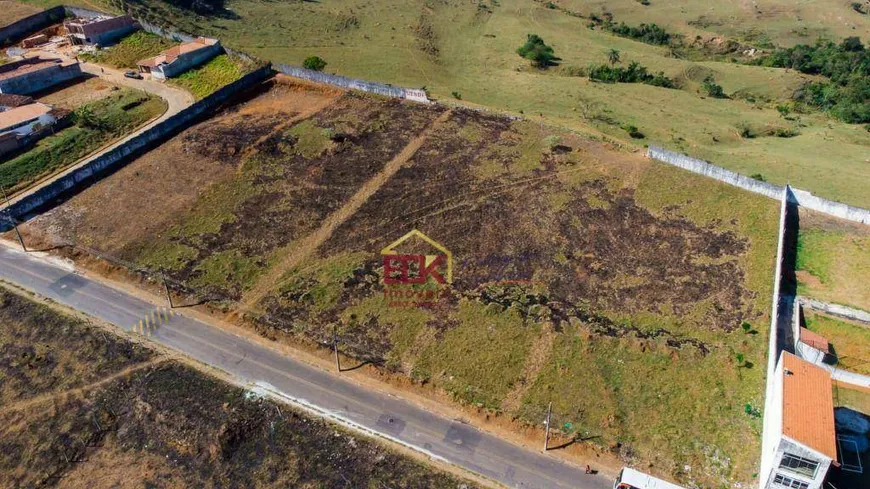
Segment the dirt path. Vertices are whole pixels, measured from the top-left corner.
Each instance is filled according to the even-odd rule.
[[[28,399],[7,405],[0,409],[0,416],[4,416],[15,411],[25,410],[29,408],[55,399],[74,396],[99,387],[143,369],[145,369],[167,360],[166,358],[161,357],[142,363],[137,364],[102,378],[89,384],[58,392],[50,392]]]
[[[427,139],[429,135],[451,116],[452,110],[447,110],[420,134],[409,142],[396,156],[385,165],[381,171],[368,181],[338,210],[326,218],[318,229],[294,245],[284,259],[268,270],[244,296],[240,310],[234,311],[233,315],[239,315],[255,307],[272,289],[280,280],[283,275],[297,266],[314,253],[325,242],[330,238],[335,230],[356,212],[376,192],[406,164]]]

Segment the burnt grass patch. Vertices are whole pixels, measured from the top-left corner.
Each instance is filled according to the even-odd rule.
[[[362,487],[454,488],[474,486],[401,456],[379,444],[354,435],[206,375],[172,360],[119,378],[84,395],[58,399],[51,409],[32,409],[13,423],[4,422],[0,439],[0,487],[50,487],[59,485],[68,477],[75,479],[87,473],[92,487],[116,487],[113,478],[134,477],[145,487]],[[41,340],[58,344],[63,356],[77,356],[82,350],[75,338],[87,338],[95,334],[87,325],[4,292],[2,313],[7,310],[22,313],[22,323],[42,330]],[[14,383],[14,391],[24,396],[31,386]],[[108,340],[121,349],[124,341],[109,334]],[[98,355],[112,355],[113,349],[100,351],[88,361],[99,361]],[[142,357],[153,355],[148,349],[136,347]]]
[[[557,151],[535,150],[536,165],[520,167],[522,141],[508,119],[458,109],[451,118],[454,125],[432,135],[407,166],[382,188],[319,249],[323,261],[341,253],[370,252],[343,280],[334,284],[341,296],[329,309],[313,311],[311,301],[301,300],[323,284],[310,276],[262,302],[266,313],[259,318],[261,333],[273,329],[330,343],[333,323],[345,331],[389,331],[390,326],[377,324],[378,317],[363,318],[368,327],[349,325],[343,311],[351,305],[384,293],[378,251],[396,238],[416,227],[454,252],[456,275],[448,298],[431,309],[431,325],[448,324],[452,306],[464,299],[491,305],[491,311],[518,309],[526,320],[553,322],[558,331],[563,322],[580,321],[596,334],[614,337],[663,338],[671,347],[693,346],[706,355],[714,346],[703,340],[661,327],[639,327],[623,317],[644,313],[689,322],[711,334],[733,332],[745,320],[756,320],[762,313],[752,307],[753,292],[744,288],[744,272],[736,260],[749,249],[748,241],[732,232],[701,226],[681,217],[657,217],[634,201],[632,188],[616,188],[608,178],[595,175],[568,181],[583,170],[574,159],[566,158],[565,144],[556,145]],[[386,334],[349,335],[344,346],[349,354],[381,363],[392,346]],[[481,177],[480,166],[495,168]],[[552,201],[555,195],[565,196],[556,206]],[[461,131],[473,126],[473,137]],[[499,152],[492,149],[497,144],[506,145]]]
[[[139,345],[114,338],[80,320],[58,315],[46,307],[34,303],[18,295],[0,288],[0,406],[21,401],[50,392],[75,388],[150,359],[153,353]]]
[[[226,190],[222,200],[233,202],[216,231],[184,233],[185,221],[179,222],[180,231],[169,233],[168,241],[191,249],[190,258],[168,273],[178,291],[215,301],[239,299],[246,284],[238,278],[243,275],[250,280],[267,266],[271,253],[310,233],[357,191],[362,184],[372,177],[412,139],[434,120],[443,109],[410,104],[399,101],[346,94],[342,99],[304,122],[305,132],[294,134],[294,128],[272,131],[280,118],[261,119],[254,123],[236,124],[229,128],[212,128],[187,136],[184,141],[191,151],[202,152],[218,158],[232,158],[242,149],[258,140],[256,150],[242,158],[239,181]],[[215,266],[213,259],[230,254],[234,257]]]

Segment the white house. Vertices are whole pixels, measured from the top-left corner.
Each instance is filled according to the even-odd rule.
[[[46,104],[37,102],[35,103],[24,105],[0,112],[0,136],[5,136],[13,133],[16,137],[25,137],[30,135],[54,124],[57,120],[52,107]]]
[[[763,453],[760,476],[762,489],[820,489],[830,466],[837,456],[831,376],[828,371],[790,353],[782,352],[774,378],[773,398],[769,404],[771,429],[765,431],[765,436],[772,439],[765,440],[764,447],[770,447],[770,453]]]

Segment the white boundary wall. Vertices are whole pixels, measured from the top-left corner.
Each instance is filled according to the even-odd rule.
[[[704,175],[734,186],[775,199],[779,199],[784,187],[757,180],[709,163],[705,161],[693,158],[658,147],[650,145],[647,152],[648,157],[699,174]],[[789,193],[788,199],[803,207],[831,215],[840,218],[870,225],[870,210],[855,207],[821,198],[816,196],[809,192],[792,188]]]
[[[774,389],[776,370],[778,362],[778,337],[780,293],[788,201],[788,187],[784,187],[780,193],[781,207],[778,231],[778,243],[774,276],[768,354],[765,402],[763,421],[763,430],[761,464],[759,475],[759,489],[765,489],[779,440],[779,425],[778,416],[781,416],[781,405],[777,406]]]

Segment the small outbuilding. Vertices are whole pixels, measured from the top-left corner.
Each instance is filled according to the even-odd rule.
[[[103,16],[87,19],[75,19],[64,22],[64,26],[67,31],[67,37],[72,45],[107,45],[117,41],[140,27],[134,19],[128,15],[124,15],[116,17]]]
[[[193,40],[171,48],[154,57],[141,60],[137,63],[140,73],[150,73],[154,79],[164,79],[174,77],[206,62],[221,53],[222,47],[217,39],[200,37]]]

